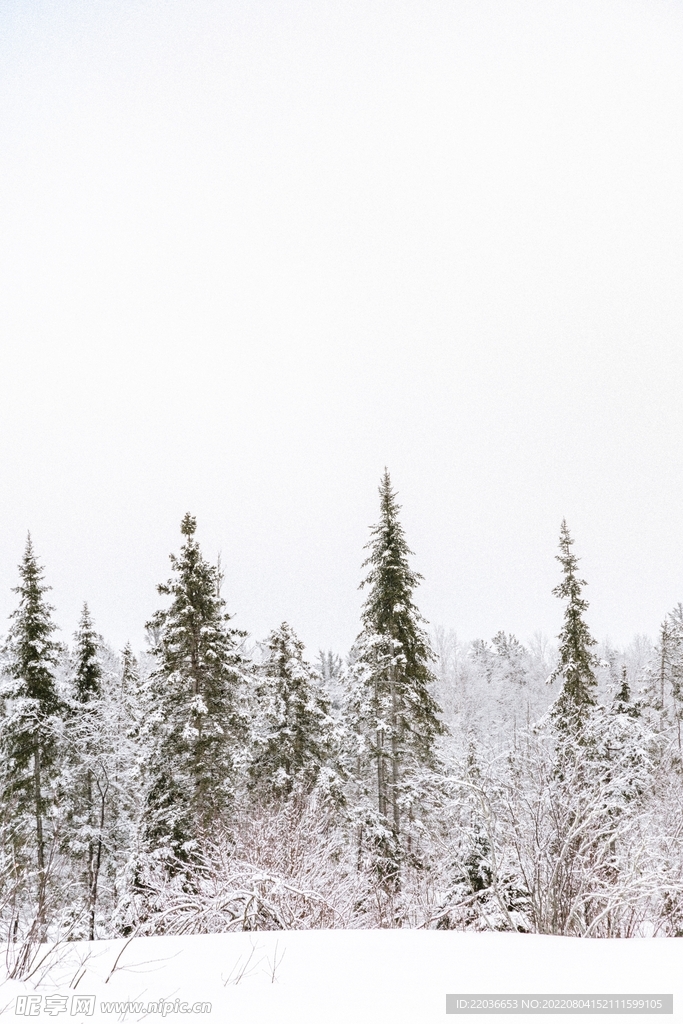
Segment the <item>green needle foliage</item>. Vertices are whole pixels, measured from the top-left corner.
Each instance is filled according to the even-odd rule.
[[[575,731],[585,724],[589,712],[596,704],[597,681],[594,672],[596,658],[591,648],[597,646],[584,619],[589,603],[580,595],[587,582],[577,576],[578,560],[572,550],[573,540],[570,536],[566,521],[561,523],[560,544],[560,555],[556,556],[562,567],[563,578],[560,584],[553,589],[553,594],[566,602],[563,627],[560,634],[559,664],[550,679],[563,678],[563,688],[552,709],[552,717],[557,727],[563,731]]]
[[[2,812],[13,820],[12,843],[18,863],[29,861],[37,871],[38,922],[42,925],[44,916],[47,858],[52,839],[51,829],[54,819],[54,785],[62,726],[62,707],[55,681],[55,669],[60,648],[52,636],[56,628],[51,617],[53,610],[44,597],[50,588],[43,583],[44,575],[35,555],[29,534],[22,562],[19,567],[20,583],[13,591],[19,595],[19,605],[11,615],[11,625],[6,644],[6,679],[2,689],[8,712],[3,719],[0,745],[2,756]]]
[[[75,638],[75,657],[74,698],[78,705],[87,705],[92,701],[100,698],[102,689],[102,669],[100,661],[100,653],[103,643],[102,637],[96,632],[87,603],[84,603],[78,629]]]
[[[196,519],[187,513],[180,527],[185,542],[178,556],[171,555],[172,579],[158,586],[159,593],[172,599],[169,607],[156,613],[147,628],[155,639],[152,650],[157,666],[149,680],[146,696],[147,732],[151,751],[145,765],[147,787],[142,829],[143,845],[148,851],[165,851],[183,860],[196,845],[197,841],[227,817],[233,798],[236,756],[247,731],[240,699],[242,674],[239,644],[243,633],[230,627],[220,589],[220,570],[205,560],[195,539]]]
[[[84,603],[75,641],[72,695],[66,731],[68,745],[63,781],[67,811],[67,834],[69,850],[74,861],[79,867],[79,883],[83,891],[86,929],[83,934],[90,940],[94,940],[99,883],[105,843],[104,837],[105,823],[111,802],[112,788],[109,777],[110,753],[111,746],[103,692],[103,674],[101,660],[104,644],[103,638],[96,632],[88,606]]]
[[[288,623],[282,623],[280,627],[272,631],[265,644],[265,659],[261,667],[257,690],[258,706],[253,760],[250,769],[251,786],[260,792],[280,797],[310,793],[320,778],[321,772],[331,762],[334,745],[333,731],[334,723],[330,715],[330,704],[320,685],[319,676],[303,658],[303,644]]]
[[[445,730],[440,718],[441,711],[430,691],[430,685],[435,678],[430,666],[434,658],[421,616],[413,600],[413,592],[422,577],[410,568],[408,558],[410,554],[399,518],[399,508],[387,469],[380,484],[380,517],[367,546],[370,552],[363,565],[369,570],[361,585],[369,589],[362,615],[362,630],[356,642],[349,705],[350,724],[360,739],[359,748],[361,759],[374,765],[375,789],[380,820],[379,825],[393,834],[393,846],[398,851],[402,814],[409,804],[410,778],[434,763],[435,741]]]

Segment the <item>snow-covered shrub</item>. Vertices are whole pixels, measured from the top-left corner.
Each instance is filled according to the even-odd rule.
[[[128,906],[128,927],[137,926],[141,931],[172,934],[248,930],[372,927],[379,925],[376,896],[365,872],[359,873],[347,831],[330,817],[330,813],[313,798],[285,803],[272,802],[259,806],[247,805],[237,814],[230,830],[223,830],[198,845],[191,858],[170,872],[165,864],[148,862],[141,869],[137,883],[142,899]],[[142,919],[133,920],[136,906]]]

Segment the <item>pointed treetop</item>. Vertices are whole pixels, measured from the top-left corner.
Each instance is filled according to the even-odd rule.
[[[86,704],[101,695],[102,670],[99,658],[103,641],[101,636],[96,632],[93,620],[86,601],[84,602],[78,628],[75,634],[75,672],[74,687],[76,700],[81,704]]]
[[[196,530],[196,518],[189,513],[186,513],[182,520],[180,529],[182,534],[188,537],[193,536]]]
[[[578,608],[584,611],[589,607],[588,602],[580,598],[581,588],[587,585],[586,581],[576,576],[579,560],[572,551],[573,539],[570,535],[566,520],[564,518],[561,523],[560,540],[560,554],[555,556],[562,566],[564,573],[563,581],[553,589],[552,594],[558,597],[568,599]]]
[[[379,488],[381,516],[381,521],[385,523],[395,520],[401,508],[396,499],[397,495],[392,488],[390,475],[386,465],[380,483]]]
[[[19,595],[19,605],[10,614],[11,624],[7,639],[6,650],[9,657],[7,668],[9,676],[21,683],[15,695],[39,700],[42,711],[51,714],[56,711],[59,705],[53,674],[60,646],[51,638],[56,628],[51,616],[54,609],[45,599],[45,593],[52,589],[43,582],[44,572],[36,557],[29,534],[23,559],[19,567],[20,582],[12,591]]]
[[[25,585],[12,588],[14,592],[24,592],[26,585],[38,585],[40,592],[42,593],[52,589],[51,587],[42,583],[44,574],[35,554],[32,542],[30,531],[28,531],[27,538],[23,558],[18,568]]]
[[[33,548],[30,531],[27,535],[27,540],[23,558],[18,567],[21,581],[18,586],[12,588],[13,592],[19,594],[22,599],[22,606],[30,605],[36,609],[40,606],[47,615],[55,609],[50,605],[44,604],[43,595],[53,588],[43,582],[44,578],[44,571],[38,560]],[[14,618],[23,614],[20,607],[10,614]],[[51,631],[56,627],[51,626]]]
[[[580,725],[586,716],[588,709],[596,703],[597,680],[593,671],[597,661],[591,649],[597,644],[583,618],[589,604],[581,595],[582,587],[586,585],[586,581],[577,577],[578,560],[571,550],[573,542],[566,522],[563,518],[560,535],[560,555],[556,556],[563,569],[563,580],[552,591],[554,595],[566,601],[563,626],[558,638],[560,643],[558,664],[550,679],[563,678],[563,689],[554,706],[553,716],[559,725]]]
[[[380,499],[380,515],[379,522],[371,527],[371,539],[363,546],[373,549],[373,554],[366,559],[363,565],[371,564],[379,558],[384,557],[379,554],[388,547],[394,548],[402,555],[410,555],[414,553],[407,547],[402,527],[398,518],[401,507],[397,501],[397,492],[393,490],[388,470],[386,466],[378,488]],[[418,574],[414,574],[416,581],[423,578]],[[365,586],[365,580],[360,587]]]
[[[369,593],[364,606],[363,619],[366,628],[372,625],[374,631],[380,633],[388,632],[397,639],[406,627],[412,634],[421,618],[412,600],[412,592],[422,579],[421,575],[410,568],[408,558],[413,553],[408,546],[399,518],[400,506],[396,499],[396,492],[392,489],[389,473],[386,467],[379,486],[380,504],[380,519],[371,529],[371,538],[364,547],[371,550],[362,567],[369,567],[369,571],[360,584],[360,588],[369,587]]]
[[[615,701],[625,704],[631,704],[631,695],[627,675],[627,670],[625,665],[622,666],[621,687],[615,697]]]

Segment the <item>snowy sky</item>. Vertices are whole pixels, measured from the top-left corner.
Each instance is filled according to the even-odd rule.
[[[683,6],[674,1],[315,0],[4,0],[0,9],[0,503],[0,622],[7,622],[27,529],[45,566],[64,639],[69,639],[84,599],[107,639],[140,646],[186,510],[198,516],[200,541],[210,558],[222,551],[228,603],[237,624],[259,637],[287,618],[313,653],[320,646],[346,652],[358,629],[362,548],[377,514],[377,484],[386,463],[398,490],[415,566],[426,578],[416,597],[425,617],[468,638],[559,632],[562,605],[552,595],[560,520],[566,515],[588,581],[589,621],[597,637],[625,643],[638,631],[653,634],[665,613],[683,597],[683,260]]]

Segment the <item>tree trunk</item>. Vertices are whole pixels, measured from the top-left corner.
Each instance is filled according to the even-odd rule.
[[[394,893],[398,894],[401,889],[400,856],[400,808],[399,803],[400,759],[398,728],[398,704],[394,674],[393,663],[389,664],[389,680],[391,700],[391,781],[392,813],[396,857],[393,884]],[[401,925],[402,921],[397,920],[397,924]]]
[[[387,805],[386,776],[386,770],[384,748],[384,730],[378,730],[376,740],[378,753],[377,754],[378,795],[378,808],[380,815],[386,817]]]
[[[95,940],[95,924],[99,874],[101,867],[106,800],[109,787],[108,781],[103,790],[99,779],[95,779],[100,798],[99,819],[99,832],[94,860],[90,860],[89,914],[89,921],[88,936],[90,941]]]
[[[45,900],[46,879],[45,874],[45,856],[42,814],[42,780],[40,746],[40,739],[36,737],[34,749],[34,784],[36,827],[36,840],[38,875],[38,892],[37,921],[41,942],[45,940],[46,921]]]
[[[392,796],[393,823],[397,841],[400,834],[400,816],[399,795],[400,773],[400,759],[398,735],[398,714],[396,689],[392,670],[390,670],[390,679],[392,710],[392,720],[391,724],[392,730],[391,746]]]

